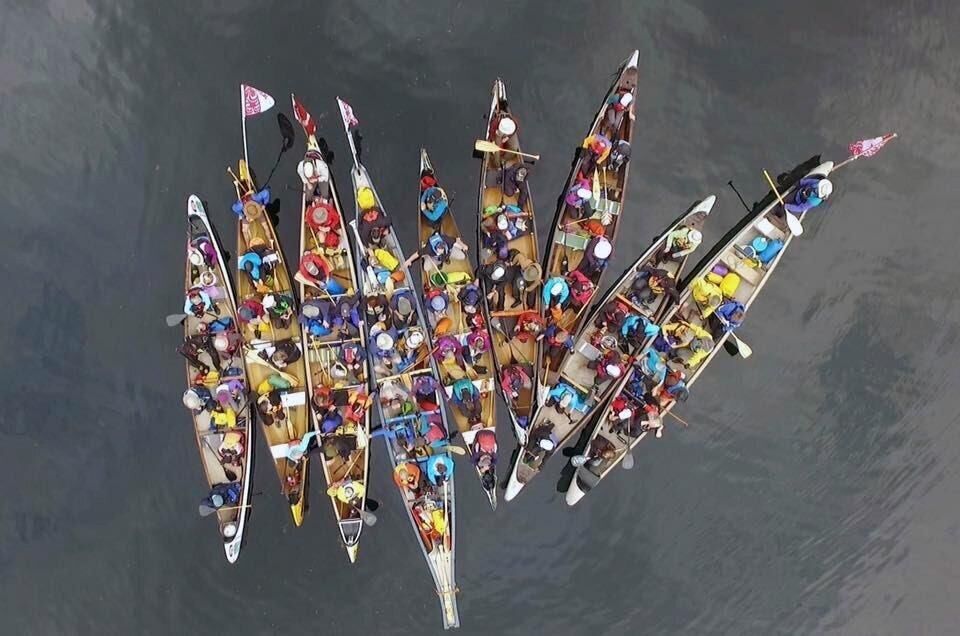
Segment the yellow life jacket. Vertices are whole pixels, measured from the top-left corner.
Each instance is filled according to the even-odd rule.
[[[376,259],[383,267],[392,272],[396,270],[399,265],[399,260],[394,257],[391,253],[381,248],[374,249],[374,256]]]
[[[364,210],[375,207],[376,201],[373,191],[368,187],[361,187],[357,193],[357,203],[362,210]]]
[[[232,429],[236,427],[236,413],[232,408],[227,408],[222,412],[214,411],[211,415],[211,419],[214,425],[218,428]]]

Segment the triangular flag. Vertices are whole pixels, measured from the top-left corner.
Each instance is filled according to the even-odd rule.
[[[291,94],[291,97],[293,112],[296,119],[301,125],[308,136],[316,134],[316,125],[311,115],[305,108],[302,103],[298,101],[294,94]]]
[[[272,108],[275,103],[274,98],[268,94],[254,87],[243,84],[241,84],[242,102],[242,109],[244,118],[256,115],[264,112]]]

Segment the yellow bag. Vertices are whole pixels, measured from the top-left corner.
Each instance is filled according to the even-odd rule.
[[[368,187],[361,187],[357,193],[357,202],[361,209],[365,210],[376,206],[376,200],[373,191]]]
[[[708,281],[714,284],[720,285],[724,279],[724,278],[717,274],[711,271],[706,276]]]
[[[383,267],[392,272],[396,270],[400,262],[389,252],[381,248],[374,249],[374,256],[376,259]]]
[[[740,276],[733,272],[730,272],[725,275],[720,283],[720,288],[724,297],[729,298],[733,298],[738,288],[741,281]]]

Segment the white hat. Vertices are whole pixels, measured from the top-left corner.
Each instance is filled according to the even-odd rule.
[[[576,194],[579,198],[584,200],[592,198],[592,193],[589,189],[585,188],[579,188],[576,192]]]
[[[515,121],[509,117],[502,117],[498,124],[497,130],[500,135],[507,136],[513,135],[516,131],[517,127]]]
[[[619,101],[622,106],[627,107],[632,103],[633,99],[633,94],[629,91],[622,94]]]
[[[499,281],[506,273],[504,266],[496,265],[491,274],[491,279],[495,281]]]
[[[832,182],[825,178],[822,178],[817,184],[817,196],[822,199],[825,199],[829,197],[833,190]]]
[[[315,173],[315,167],[313,162],[305,159],[300,164],[303,175],[308,179],[313,177]]]
[[[227,351],[229,344],[229,340],[226,334],[221,332],[217,334],[214,338],[214,347],[217,351],[222,352]]]
[[[549,438],[545,438],[540,440],[539,440],[538,444],[540,448],[546,451],[552,451],[555,447],[554,442]]]
[[[375,341],[378,349],[386,351],[392,349],[394,345],[394,341],[393,337],[389,334],[385,332],[380,332],[382,333],[377,334]]]
[[[625,420],[629,419],[632,415],[632,410],[624,408],[617,413],[617,417],[621,420]]]
[[[702,233],[698,230],[694,229],[690,229],[688,233],[688,238],[690,242],[695,243],[700,243],[702,240]]]
[[[601,259],[607,259],[612,253],[612,245],[609,240],[604,237],[601,237],[596,244],[593,251],[594,256]]]
[[[497,216],[496,225],[499,230],[505,230],[509,227],[509,222],[505,214],[501,214]]]
[[[550,291],[551,296],[558,296],[562,294],[563,290],[563,284],[561,281],[557,281],[551,286]]]
[[[613,378],[617,378],[621,376],[622,371],[620,367],[616,365],[610,364],[605,367],[607,374]]]
[[[269,294],[264,297],[262,301],[262,305],[264,309],[268,309],[272,308],[276,306],[276,299],[273,294]]]
[[[424,337],[422,332],[417,329],[411,329],[408,333],[405,340],[406,347],[411,350],[419,348],[424,343]]]
[[[188,258],[189,262],[195,266],[199,266],[203,265],[204,261],[204,256],[199,250],[195,248],[190,248]]]
[[[228,539],[235,537],[237,530],[237,525],[232,522],[224,525],[222,531],[223,536]]]

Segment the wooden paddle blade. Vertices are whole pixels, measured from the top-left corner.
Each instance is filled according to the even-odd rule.
[[[499,146],[492,142],[484,140],[477,140],[476,139],[474,149],[480,152],[487,153],[495,153],[501,150]]]

